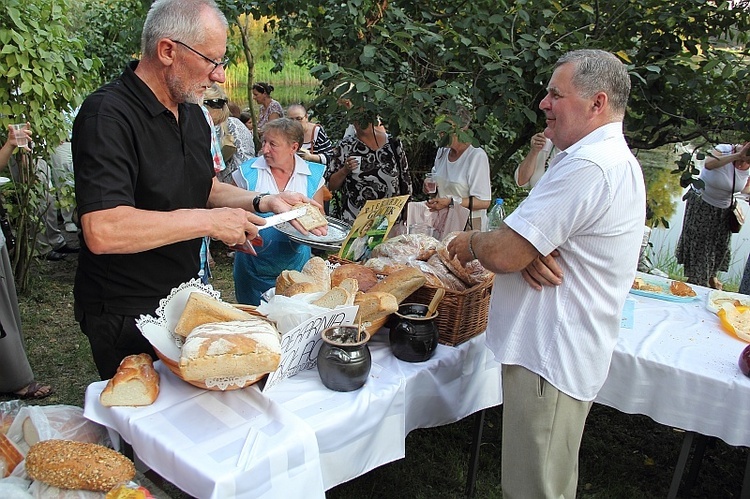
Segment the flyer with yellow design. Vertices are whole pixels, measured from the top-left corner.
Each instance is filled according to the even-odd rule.
[[[385,239],[408,201],[408,195],[367,201],[355,220],[349,233],[342,244],[338,257],[349,261],[364,261],[368,259],[372,250]]]

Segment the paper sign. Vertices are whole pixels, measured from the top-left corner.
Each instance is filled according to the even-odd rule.
[[[262,392],[268,390],[283,380],[305,370],[317,367],[317,357],[322,341],[321,333],[327,328],[337,326],[353,324],[359,306],[338,307],[324,314],[309,319],[282,336],[281,343],[281,361],[277,370],[269,374]]]
[[[368,259],[372,249],[382,242],[390,231],[410,196],[407,195],[367,201],[355,220],[349,233],[343,243],[338,256],[343,259],[354,261],[363,261]]]

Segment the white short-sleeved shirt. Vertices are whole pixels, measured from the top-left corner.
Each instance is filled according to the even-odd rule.
[[[499,362],[511,365],[520,365],[543,377],[561,391],[579,400],[593,400],[605,380],[619,331],[622,307],[635,275],[645,220],[645,186],[641,168],[624,140],[621,122],[600,127],[555,157],[547,171],[525,201],[505,219],[507,225],[534,245],[541,254],[547,255],[557,248],[561,255],[556,259],[564,274],[561,286],[533,290],[518,273],[497,275],[492,293],[487,342]]]
[[[724,166],[710,170],[704,167],[701,171],[700,177],[704,182],[705,187],[701,192],[701,197],[703,201],[715,207],[722,208],[728,208],[732,201],[732,176],[734,173],[734,193],[740,192],[745,186],[750,175],[750,170],[739,170],[735,168],[732,161]],[[715,149],[725,155],[734,154],[736,145],[728,144],[718,144]]]
[[[471,196],[484,201],[490,201],[492,196],[491,190],[489,160],[485,150],[470,145],[455,162],[448,159],[450,148],[442,148],[438,150],[432,172],[437,177],[438,195],[442,197],[457,196],[464,198]],[[485,209],[472,211],[472,218],[480,217],[482,222],[482,230],[486,229],[487,221],[487,214]]]

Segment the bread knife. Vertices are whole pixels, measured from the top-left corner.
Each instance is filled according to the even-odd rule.
[[[304,207],[300,207],[283,213],[273,215],[265,218],[265,225],[257,226],[259,231],[279,224],[285,222],[295,219],[305,214],[308,210]]]

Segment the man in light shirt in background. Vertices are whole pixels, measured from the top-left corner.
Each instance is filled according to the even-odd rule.
[[[449,244],[449,251],[464,263],[476,258],[488,269],[497,273],[493,290],[486,341],[503,368],[502,490],[505,498],[575,498],[578,478],[578,453],[585,422],[592,403],[605,380],[618,335],[623,304],[635,276],[645,217],[645,186],[640,166],[630,151],[623,135],[623,122],[631,82],[625,66],[612,54],[598,50],[577,50],[564,55],[556,65],[540,108],[545,113],[547,126],[544,133],[560,151],[528,197],[495,231],[462,233]]]

